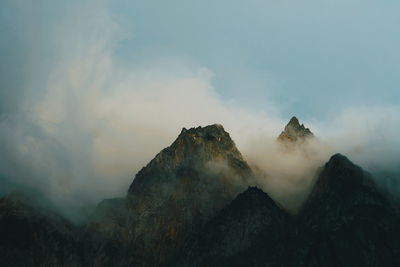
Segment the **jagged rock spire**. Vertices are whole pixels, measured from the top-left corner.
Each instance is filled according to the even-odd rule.
[[[306,139],[306,138],[313,137],[314,135],[311,131],[302,124],[300,125],[299,121],[297,117],[293,116],[285,127],[283,132],[279,135],[278,140],[284,142],[289,142],[293,143],[298,141],[302,141]]]

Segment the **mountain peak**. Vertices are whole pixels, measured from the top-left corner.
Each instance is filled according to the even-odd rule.
[[[203,127],[199,126],[188,129],[184,128],[182,130],[178,137],[168,149],[172,151],[176,151],[180,154],[182,153],[191,158],[195,155],[200,153],[201,154],[208,153],[211,157],[211,155],[215,155],[220,153],[224,153],[229,151],[239,155],[240,153],[237,149],[235,144],[228,133],[224,129],[222,125],[218,124],[214,124]]]
[[[293,125],[295,125],[298,126],[296,125],[300,126],[298,118],[295,116],[293,116],[290,120],[288,124]]]
[[[345,156],[339,153],[336,153],[330,158],[326,165],[327,167],[336,168],[338,167],[336,166],[346,166],[346,168],[353,168],[357,165],[355,165]]]
[[[260,203],[260,202],[267,206],[272,205],[276,205],[274,201],[270,196],[261,189],[256,186],[249,186],[244,192],[240,193],[234,201],[239,202],[237,201],[249,203],[247,204],[250,206],[246,209],[257,207],[256,203]]]
[[[134,185],[148,180],[139,177],[147,177],[150,172],[164,173],[169,172],[182,172],[182,170],[191,168],[204,171],[205,168],[219,169],[223,170],[223,165],[236,171],[245,173],[245,176],[251,176],[251,172],[250,168],[243,158],[229,134],[224,129],[222,125],[218,124],[214,124],[202,127],[201,126],[188,129],[183,128],[174,142],[157,154],[155,158],[137,174],[128,192],[136,190],[140,190],[141,186]],[[222,166],[210,166],[219,164]]]
[[[166,266],[172,251],[180,251],[187,237],[210,218],[214,216],[234,199],[246,186],[254,181],[252,170],[244,160],[230,136],[221,125],[214,124],[209,126],[183,129],[175,141],[168,147],[164,149],[149,163],[137,173],[129,189],[127,205],[129,211],[132,215],[127,218],[127,228],[132,229],[132,239],[138,244],[130,250],[137,251],[132,257],[138,263],[123,265],[158,266]]]
[[[354,197],[353,194],[358,190],[363,190],[367,188],[369,192],[375,191],[375,185],[369,174],[365,172],[362,168],[356,165],[345,156],[341,154],[334,154],[325,165],[319,174],[317,180],[306,204],[307,205],[323,202],[319,199],[325,199],[335,201],[335,197],[332,198],[333,195],[338,196],[336,199],[343,199],[347,197]]]
[[[320,175],[321,184],[327,187],[332,187],[341,188],[340,192],[345,189],[349,189],[356,186],[359,186],[365,182],[369,182],[369,178],[363,170],[363,169],[356,165],[352,162],[345,156],[340,153],[333,155],[330,159],[325,165]]]
[[[293,116],[285,127],[283,132],[279,135],[278,140],[284,142],[289,142],[293,143],[311,137],[315,136],[314,135],[311,131],[302,124],[300,126],[300,123],[297,117]]]
[[[226,132],[221,124],[214,124],[203,127],[199,126],[188,129],[184,128],[182,129],[180,134],[178,138],[184,136],[195,136],[201,138],[205,138],[209,140],[212,140],[217,137],[229,137],[229,134]]]

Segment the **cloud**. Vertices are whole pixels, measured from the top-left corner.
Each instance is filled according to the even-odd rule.
[[[234,103],[222,102],[212,85],[212,72],[206,68],[180,59],[170,59],[152,63],[145,67],[123,66],[114,55],[118,41],[127,36],[125,32],[115,20],[105,3],[93,5],[85,5],[80,9],[72,9],[72,14],[52,27],[55,31],[49,31],[47,39],[55,45],[54,51],[55,55],[47,74],[32,67],[32,73],[43,76],[40,80],[38,96],[28,90],[19,96],[24,104],[23,112],[3,115],[1,126],[1,140],[6,146],[1,171],[4,181],[11,185],[23,185],[43,191],[54,201],[72,205],[76,202],[96,202],[105,197],[124,195],[135,173],[163,148],[171,143],[182,128],[221,122],[240,139],[241,133],[257,127],[267,128],[272,125],[276,128],[280,123],[258,114],[240,108]],[[26,7],[18,6],[21,10]]]
[[[321,129],[321,135],[339,152],[343,151],[362,165],[371,166],[375,164],[383,166],[392,166],[399,162],[400,150],[400,141],[397,134],[400,133],[400,106],[390,105],[377,107],[372,106],[368,107],[362,106],[348,108],[340,111],[328,122],[320,122],[316,124],[316,128]]]

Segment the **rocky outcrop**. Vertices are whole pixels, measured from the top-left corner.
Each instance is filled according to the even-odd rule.
[[[136,241],[130,249],[136,266],[158,266],[171,261],[180,249],[189,233],[196,232],[198,228],[215,215],[250,184],[253,176],[251,169],[243,159],[231,138],[221,125],[210,125],[212,126],[193,128],[188,130],[184,129],[172,145],[162,151],[145,167],[137,174],[128,192],[129,225],[130,239]]]
[[[302,142],[314,136],[314,134],[307,128],[302,124],[300,125],[299,121],[296,117],[292,117],[288,124],[287,124],[282,132],[278,137],[278,141],[282,142],[283,143],[295,143]]]

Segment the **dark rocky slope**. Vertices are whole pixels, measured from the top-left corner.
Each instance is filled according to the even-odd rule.
[[[302,211],[297,217],[291,217],[278,208],[269,196],[258,189],[252,188],[241,194],[226,208],[213,219],[198,233],[190,238],[180,261],[181,266],[330,266],[400,266],[400,217],[394,204],[381,193],[374,184],[368,174],[341,155],[337,154],[332,157],[322,170],[312,193]]]
[[[392,201],[379,191],[368,173],[364,172],[361,168],[355,165],[344,156],[337,154],[332,157],[323,169],[311,194],[301,213],[300,220],[301,227],[309,234],[313,242],[306,260],[306,266],[400,266],[400,218],[397,208]]]
[[[88,223],[82,227],[79,239],[84,246],[83,259],[84,266],[114,266],[118,264],[121,266],[127,262],[129,258],[129,254],[127,252],[127,246],[129,243],[128,234],[127,219],[128,213],[126,199],[124,198],[115,198],[113,199],[106,199],[100,202],[93,213],[90,217]]]
[[[260,189],[253,187],[249,187],[246,191],[240,194],[225,208],[214,218],[209,221],[203,229],[187,240],[186,246],[182,253],[182,257],[177,266],[294,266],[294,255],[301,253],[301,249],[298,249],[296,225],[291,217],[280,209],[270,197]]]
[[[82,266],[82,248],[76,237],[79,235],[79,230],[66,220],[59,215],[53,212],[47,207],[39,205],[32,199],[21,196],[11,195],[0,199],[0,266],[20,267],[31,266]]]
[[[198,228],[215,215],[251,183],[253,175],[251,169],[242,157],[229,135],[220,124],[211,126],[194,128],[188,130],[184,129],[173,144],[159,153],[152,161],[137,174],[128,192],[129,226],[130,240],[134,240],[130,249],[136,266],[157,266],[171,261],[179,250],[189,233],[196,232]]]

